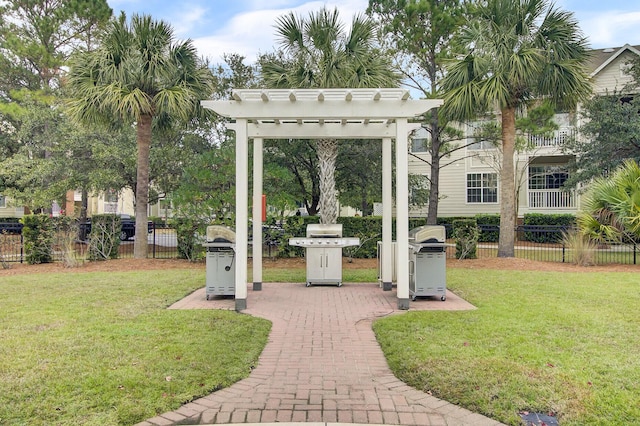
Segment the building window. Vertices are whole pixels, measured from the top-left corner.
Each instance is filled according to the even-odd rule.
[[[412,147],[411,152],[415,153],[422,152],[428,152],[428,140],[424,138],[413,138],[412,141]]]
[[[473,122],[468,124],[467,134],[470,142],[466,149],[474,151],[481,150],[491,150],[496,149],[496,141],[498,141],[500,137],[500,130],[496,121],[494,120],[484,120]]]
[[[417,153],[422,152],[429,152],[429,143],[430,135],[428,131],[424,128],[419,128],[413,132],[411,139],[411,152]]]
[[[497,173],[471,173],[467,175],[467,203],[497,203],[498,199],[497,182]]]
[[[5,208],[6,206],[6,197],[4,195],[0,194],[0,208]]]
[[[529,167],[529,180],[528,185],[530,190],[559,189],[563,187],[565,182],[568,178],[568,172],[564,169],[557,166],[547,165],[537,165]]]

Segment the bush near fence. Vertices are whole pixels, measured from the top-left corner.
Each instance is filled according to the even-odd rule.
[[[516,257],[534,260],[558,262],[572,262],[574,255],[572,248],[561,244],[563,225],[518,225],[515,251]],[[200,259],[205,252],[201,245],[206,226],[188,229],[183,238],[177,238],[175,227],[163,227],[158,225],[153,228],[152,238],[155,243],[149,245],[149,258],[172,258],[179,257]],[[263,248],[267,247],[269,256],[290,257],[304,257],[304,248],[288,246],[289,238],[306,236],[306,226],[311,223],[318,223],[319,217],[295,216],[284,221],[269,218],[263,228]],[[375,258],[377,254],[377,242],[382,239],[382,217],[341,217],[338,221],[343,224],[343,234],[346,238],[355,236],[361,239],[361,246],[345,249],[343,255],[358,258]],[[25,260],[23,245],[22,224],[5,224],[1,226],[0,239],[0,255],[3,262],[21,262]],[[619,244],[600,245],[595,254],[595,261],[599,264],[617,263],[622,264],[637,264],[638,243],[632,241]],[[489,241],[479,241],[476,254],[480,258],[495,257],[497,253],[497,243]],[[455,241],[451,240],[452,222],[457,218],[444,218],[438,222],[447,228],[447,257],[455,259]],[[497,219],[495,214],[486,220],[486,215],[482,215],[483,224],[478,223],[478,227],[485,236],[499,232],[499,224],[486,224]],[[121,244],[117,253],[118,258],[133,257],[133,241],[128,241]],[[80,259],[84,259],[87,248],[86,242],[77,239],[75,243],[75,254]],[[426,218],[410,218],[409,230],[426,224]],[[65,260],[56,248],[53,253],[52,260],[57,261]],[[534,217],[528,220],[535,222],[552,219]],[[392,237],[395,241],[395,219],[393,225]],[[176,238],[180,247],[176,247]],[[172,241],[171,244],[162,241]]]
[[[576,219],[575,215],[569,214],[549,214],[529,213],[524,215],[523,224],[528,227],[529,231],[525,231],[520,238],[525,241],[541,243],[558,243],[562,241],[562,232],[570,229],[576,226]],[[553,229],[557,230],[557,232],[548,232]],[[538,232],[533,232],[537,229],[541,230]]]
[[[456,241],[456,248],[455,257],[459,259],[477,259],[477,246],[480,234],[476,219],[465,219],[463,220],[457,220],[453,222],[453,235]]]
[[[54,228],[51,219],[48,215],[36,214],[38,215],[26,215],[20,220],[23,225],[22,233],[25,255],[27,263],[32,264],[49,263],[53,261],[53,242],[55,234]]]

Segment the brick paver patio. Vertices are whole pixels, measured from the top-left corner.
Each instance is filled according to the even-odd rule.
[[[262,291],[249,291],[245,313],[270,320],[273,324],[268,343],[250,377],[224,389],[185,405],[175,412],[166,413],[143,422],[140,426],[185,424],[205,424],[295,422],[378,424],[393,425],[496,425],[500,423],[409,387],[392,375],[370,325],[375,318],[397,313],[395,291],[385,293],[375,284],[346,284],[339,288],[335,286],[313,286],[308,288],[301,284],[265,283]],[[233,299],[214,299],[207,302],[202,289],[171,307],[178,309],[234,309]],[[449,291],[446,302],[435,300],[419,300],[411,303],[411,309],[475,309]]]

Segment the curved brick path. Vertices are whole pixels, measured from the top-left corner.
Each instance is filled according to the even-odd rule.
[[[332,286],[313,286],[308,288],[300,284],[265,283],[261,292],[249,291],[245,313],[270,320],[273,324],[268,343],[260,357],[258,365],[247,379],[184,406],[179,409],[148,420],[139,425],[206,424],[290,422],[347,423],[419,425],[496,425],[500,423],[456,406],[407,386],[392,375],[371,328],[372,319],[396,312],[395,292],[384,292],[375,284],[346,284],[339,288]],[[186,309],[208,308],[233,309],[234,300],[205,300],[203,288],[171,308]],[[411,309],[474,309],[469,305],[449,292],[447,302],[420,300],[411,304]]]

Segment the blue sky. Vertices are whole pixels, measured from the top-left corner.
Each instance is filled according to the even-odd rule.
[[[123,10],[129,16],[134,13],[143,13],[152,15],[156,19],[161,19],[171,23],[178,39],[192,39],[200,54],[210,59],[212,63],[222,63],[222,53],[238,53],[244,55],[248,62],[252,62],[258,53],[271,52],[276,44],[273,33],[273,26],[277,17],[292,10],[304,15],[325,5],[331,8],[338,7],[343,18],[348,22],[355,13],[366,10],[368,0],[317,1],[285,0],[107,0],[116,14]],[[563,9],[574,12],[592,48],[617,47],[627,44],[640,45],[640,5],[637,0],[612,0],[608,1],[572,0],[556,0],[555,4]]]

